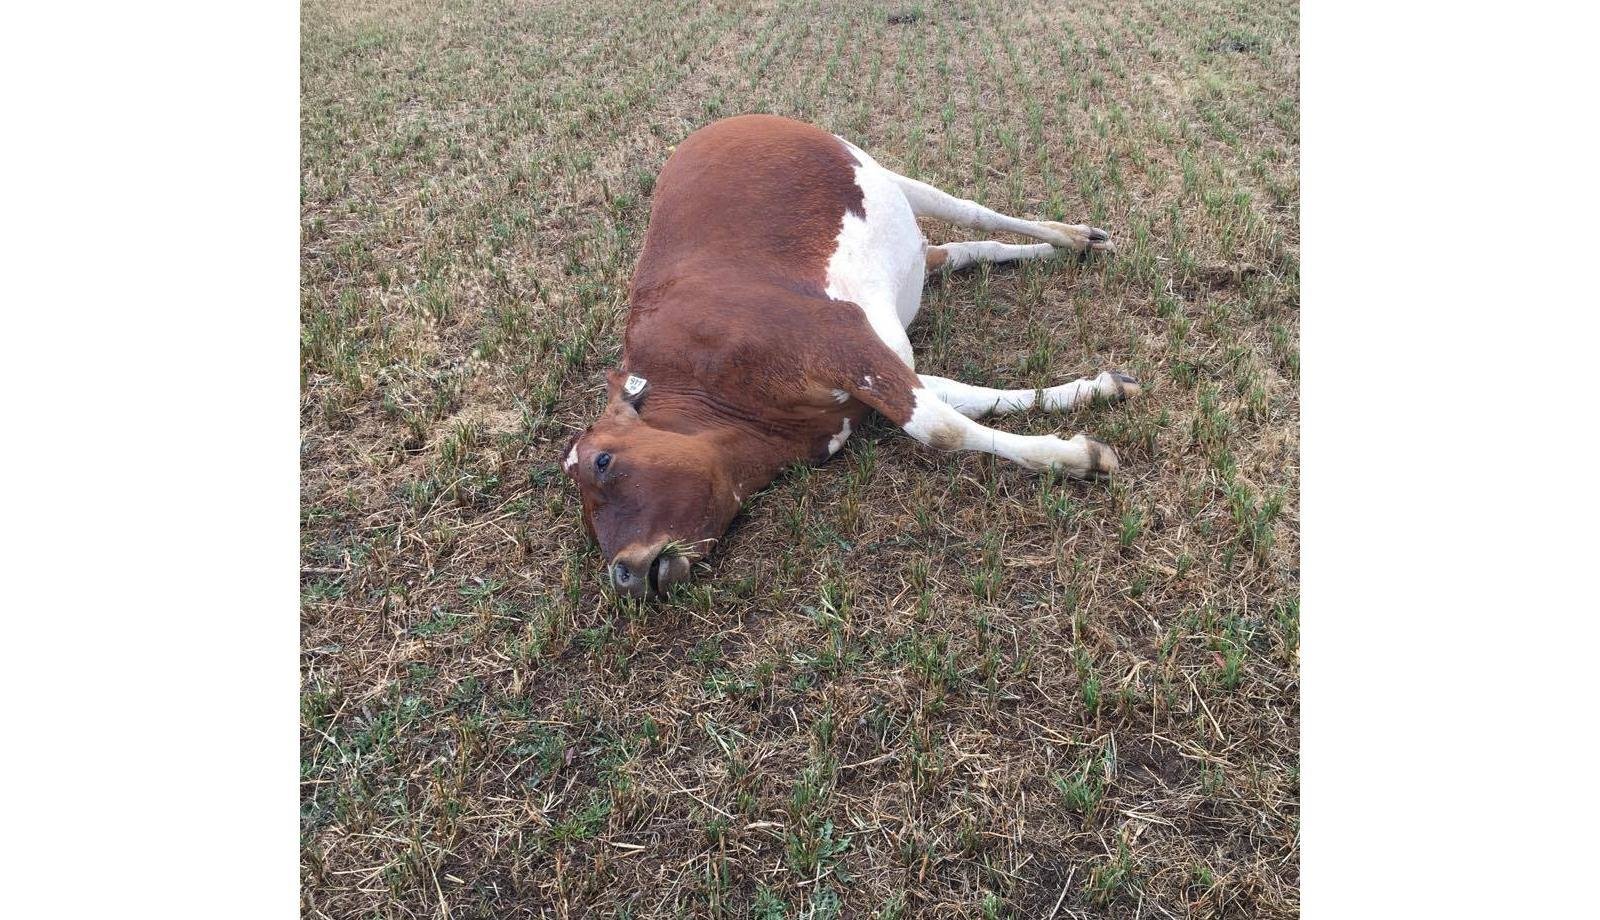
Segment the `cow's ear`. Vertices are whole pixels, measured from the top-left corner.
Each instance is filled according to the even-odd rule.
[[[607,372],[608,403],[623,402],[636,409],[641,405],[648,391],[648,382],[644,377],[629,373],[619,368]]]
[[[638,420],[638,414],[634,404],[621,398],[614,398],[607,405],[602,416],[602,420],[615,424],[626,424]]]

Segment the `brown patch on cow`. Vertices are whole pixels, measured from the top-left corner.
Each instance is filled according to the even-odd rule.
[[[863,192],[855,181],[855,158],[838,138],[816,127],[772,115],[746,115],[718,121],[691,134],[676,149],[659,174],[648,228],[633,282],[634,307],[669,292],[674,283],[685,278],[725,276],[743,279],[762,277],[796,290],[820,293],[826,283],[826,269],[846,212],[865,217]]]
[[[942,246],[929,246],[925,252],[925,270],[930,273],[939,269],[948,262],[949,254]]]
[[[861,325],[866,327],[867,335],[856,335],[845,347],[841,347],[842,359],[858,368],[846,389],[856,398],[872,407],[899,427],[908,423],[915,408],[916,392],[922,385],[915,374],[871,330],[859,308],[850,305],[862,316]]]

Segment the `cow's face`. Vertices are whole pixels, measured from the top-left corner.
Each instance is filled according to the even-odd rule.
[[[573,438],[562,459],[563,468],[579,487],[585,524],[607,560],[609,577],[619,592],[633,597],[661,591],[687,578],[693,561],[707,554],[740,508],[721,458],[710,439],[656,429],[641,419],[633,406],[619,397],[613,384],[611,400],[600,420]]]

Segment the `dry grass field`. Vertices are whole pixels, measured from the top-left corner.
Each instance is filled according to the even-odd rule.
[[[305,917],[1123,918],[1291,917],[1299,912],[1299,227],[1298,7],[1287,0],[908,3],[307,1],[302,10],[301,903]],[[824,466],[794,469],[753,499],[690,587],[664,602],[622,603],[605,585],[558,451],[602,406],[604,371],[618,362],[627,286],[648,217],[654,177],[673,145],[705,122],[746,111],[789,114],[850,138],[887,166],[1013,214],[1103,226],[1120,246],[1114,259],[989,267],[932,279],[912,335],[920,370],[989,386],[1040,386],[1115,367],[1141,378],[1148,392],[1129,404],[996,419],[1014,432],[1088,432],[1118,448],[1123,472],[1108,485],[1043,478],[986,455],[934,453],[878,420]],[[973,233],[928,223],[936,243]]]

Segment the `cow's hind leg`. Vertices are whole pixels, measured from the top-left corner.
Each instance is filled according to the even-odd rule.
[[[925,183],[889,172],[917,216],[944,220],[959,226],[983,230],[1015,233],[1075,252],[1113,252],[1114,247],[1105,231],[1085,224],[1067,224],[1050,221],[1034,221],[1005,215],[970,200],[958,198]]]
[[[1050,388],[1006,390],[972,385],[932,375],[917,375],[923,388],[966,417],[974,419],[990,414],[1004,414],[1028,410],[1040,404],[1046,411],[1065,411],[1088,402],[1097,397],[1111,401],[1117,401],[1139,395],[1142,390],[1135,378],[1117,372],[1105,371],[1092,378],[1083,378]]]

